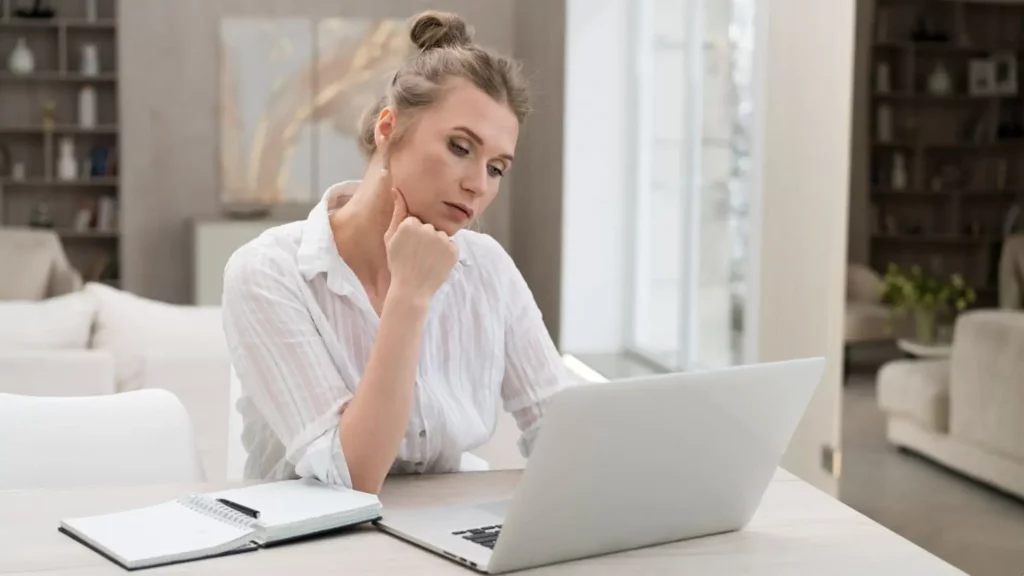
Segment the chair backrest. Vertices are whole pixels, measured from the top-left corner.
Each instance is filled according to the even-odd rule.
[[[180,401],[170,392],[156,388],[122,393],[83,397],[40,397],[0,393],[0,489],[131,485],[204,481],[189,418]]]

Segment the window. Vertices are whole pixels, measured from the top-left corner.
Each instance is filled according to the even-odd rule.
[[[720,367],[742,362],[748,262],[752,107],[751,95],[755,0],[638,0],[631,7],[631,43],[635,79],[631,105],[634,114],[632,174],[636,192],[631,218],[633,246],[633,275],[630,341],[632,350],[668,370],[683,370]]]

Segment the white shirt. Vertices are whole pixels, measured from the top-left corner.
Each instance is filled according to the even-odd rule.
[[[358,183],[347,182],[331,187],[305,220],[275,227],[237,250],[225,266],[223,301],[224,327],[232,364],[241,383],[242,395],[237,405],[243,420],[243,445],[248,452],[245,478],[274,479],[315,477],[327,483],[352,487],[337,428],[341,411],[359,386],[380,322],[358,278],[338,254],[327,216],[350,197]],[[522,434],[518,445],[522,454],[528,457],[548,398],[570,381],[526,283],[508,255],[492,237],[465,230],[453,236],[460,256],[448,279],[432,299],[424,329],[413,402],[404,437],[391,473],[449,472],[458,470],[463,454],[486,443],[494,432],[500,407],[513,415]]]

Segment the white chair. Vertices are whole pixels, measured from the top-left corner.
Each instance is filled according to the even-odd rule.
[[[188,414],[179,400],[170,391],[151,389],[107,395],[80,397],[42,397],[0,394],[0,489],[131,485],[204,481]]]

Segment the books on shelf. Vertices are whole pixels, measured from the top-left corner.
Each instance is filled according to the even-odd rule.
[[[137,569],[247,552],[380,519],[381,505],[376,495],[326,485],[310,478],[275,482],[210,493],[185,494],[174,500],[147,507],[87,517],[63,519],[60,523],[60,531],[127,569]]]

